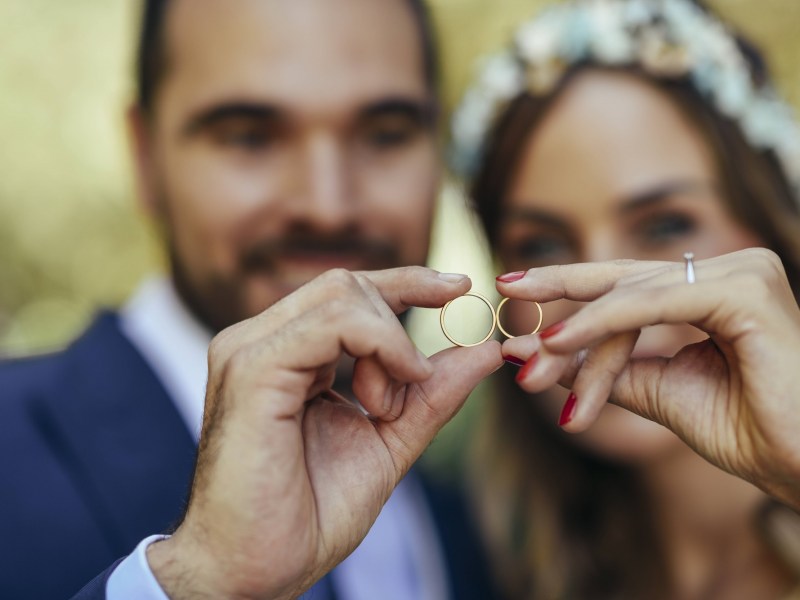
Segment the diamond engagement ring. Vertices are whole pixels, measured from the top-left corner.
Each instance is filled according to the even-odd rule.
[[[686,279],[687,283],[692,284],[696,281],[695,275],[694,262],[693,264],[694,254],[691,252],[686,252],[683,256],[686,262]]]

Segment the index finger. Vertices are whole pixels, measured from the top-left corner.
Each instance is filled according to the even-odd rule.
[[[412,266],[376,271],[362,271],[354,274],[368,280],[373,284],[384,301],[395,314],[399,314],[412,307],[429,308],[440,308],[450,301],[466,293],[471,287],[471,280],[465,275],[450,273],[442,273],[426,267]]]
[[[610,291],[621,280],[635,280],[639,278],[648,278],[668,270],[675,270],[679,263],[660,261],[641,261],[630,259],[620,259],[606,262],[559,265],[530,269],[519,279],[512,281],[503,281],[502,276],[497,279],[496,285],[499,292],[505,297],[521,300],[547,302],[562,299],[588,302],[594,300]]]

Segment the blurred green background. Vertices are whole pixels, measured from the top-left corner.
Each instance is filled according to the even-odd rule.
[[[123,115],[132,90],[132,54],[139,3],[129,0],[0,0],[0,355],[36,352],[58,347],[82,328],[98,305],[116,305],[126,297],[143,274],[159,266],[160,260],[153,234],[138,213],[129,171]],[[540,0],[432,0],[443,55],[446,103],[451,108],[470,77],[472,60],[506,40],[515,22],[545,4]],[[800,105],[800,2],[796,0],[716,0],[711,3],[766,49],[780,88],[796,107]],[[432,258],[433,267],[473,274],[476,289],[491,293],[494,287],[490,268],[474,238],[471,221],[461,208],[461,199],[455,188],[449,187],[443,195]],[[446,345],[433,310],[414,317],[415,334],[422,348],[430,352]]]

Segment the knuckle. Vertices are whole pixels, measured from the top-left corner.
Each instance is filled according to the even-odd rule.
[[[234,381],[241,382],[245,381],[251,377],[253,373],[252,364],[252,350],[248,345],[235,349],[221,367],[221,381]]]
[[[755,247],[742,251],[756,260],[773,266],[782,266],[781,260],[775,252],[767,248],[761,247]]]
[[[760,248],[749,248],[736,253],[739,259],[731,268],[728,274],[729,279],[738,283],[743,281],[760,286],[765,284],[772,286],[778,283],[784,283],[786,276],[784,265],[778,255],[770,249],[758,247]]]
[[[360,287],[357,277],[355,274],[343,268],[336,268],[325,272],[320,278],[331,293],[335,294],[344,293],[348,293],[356,287]]]
[[[210,343],[208,349],[208,358],[209,364],[218,364],[224,361],[232,352],[237,336],[237,332],[239,328],[237,324],[224,329],[215,336]]]
[[[350,273],[353,275],[355,284],[364,292],[369,292],[373,291],[377,292],[377,287],[367,274],[363,273]]]
[[[614,381],[621,371],[621,367],[617,368],[610,364],[608,360],[594,352],[591,351],[586,354],[582,367],[585,372],[591,372],[593,378],[604,381]]]
[[[630,288],[648,282],[654,278],[670,271],[678,270],[683,272],[683,266],[673,265],[666,265],[664,266],[654,267],[648,270],[639,272],[634,272],[620,277],[613,288]],[[620,259],[614,262],[623,269],[627,264],[632,265],[637,262],[632,259]]]
[[[426,276],[430,273],[430,269],[419,265],[415,265],[406,268],[406,275],[407,275],[414,279],[421,278]]]
[[[623,274],[618,278],[617,282],[629,281],[637,278],[638,274],[634,272],[630,272],[636,265],[636,261],[632,259],[627,259],[622,258],[610,260],[606,263],[612,272],[615,272]]]
[[[772,250],[765,248],[757,248],[752,250],[762,266],[765,272],[772,282],[777,280],[781,281],[786,278],[785,268],[779,256]]]
[[[546,290],[548,292],[562,298],[567,296],[567,282],[571,279],[570,274],[570,270],[567,265],[553,265],[552,268],[554,276],[551,280],[547,280],[547,284],[543,286]],[[525,273],[525,278],[527,277],[531,270],[527,270]]]
[[[626,270],[631,267],[635,266],[637,261],[633,259],[620,258],[611,260],[608,264],[612,266],[621,270]]]
[[[354,296],[360,296],[365,293],[355,274],[344,269],[338,268],[326,272],[323,276],[322,287],[318,300],[322,305],[331,304],[339,306],[341,299],[349,298],[352,305]]]
[[[625,275],[617,280],[613,287],[616,289],[620,289],[632,287],[635,284],[641,279],[637,276],[633,275]]]

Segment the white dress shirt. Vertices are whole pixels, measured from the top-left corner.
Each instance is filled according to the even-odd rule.
[[[408,477],[397,487],[362,544],[332,572],[332,584],[339,600],[372,600],[379,597],[385,600],[442,600],[449,595],[444,561],[432,517],[418,481]],[[167,277],[154,277],[145,281],[121,312],[120,324],[124,334],[142,355],[161,381],[196,441],[201,430],[207,371],[207,349],[212,335],[187,309]],[[106,590],[107,600],[168,600],[149,567],[146,557],[147,545],[165,536],[152,536],[142,541],[131,555],[121,562],[108,579]]]

